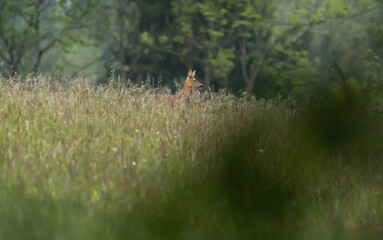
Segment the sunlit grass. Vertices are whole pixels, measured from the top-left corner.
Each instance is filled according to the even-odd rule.
[[[367,234],[376,239],[381,228],[383,212],[379,152],[370,152],[369,156],[340,149],[335,151],[316,143],[316,138],[305,134],[300,125],[304,116],[291,100],[259,100],[252,96],[236,97],[229,93],[195,92],[188,102],[175,102],[159,101],[154,98],[154,90],[144,84],[140,85],[112,83],[106,86],[96,86],[80,78],[67,83],[57,83],[46,77],[28,77],[25,81],[0,79],[0,188],[0,239],[123,239],[131,235],[135,239],[149,238],[158,239],[211,239],[215,237],[226,239],[240,239],[244,236],[301,239],[360,239]],[[356,160],[344,163],[349,158]]]

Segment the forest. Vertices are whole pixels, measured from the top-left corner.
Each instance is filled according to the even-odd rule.
[[[260,239],[381,240],[383,232],[383,0],[378,0],[46,0],[0,0],[0,239],[103,239]],[[199,88],[184,92],[181,88],[191,81]]]
[[[360,83],[364,81],[367,72],[382,54],[382,2],[377,0],[352,1],[336,0],[308,0],[268,1],[241,0],[201,1],[187,0],[183,1],[169,0],[157,1],[145,0],[135,1],[113,0],[106,1],[86,0],[66,0],[12,1],[2,0],[0,6],[0,56],[5,76],[16,74],[23,75],[45,73],[60,74],[68,78],[83,74],[95,76],[101,84],[113,73],[123,80],[139,81],[150,76],[155,84],[165,85],[174,90],[183,80],[188,69],[195,68],[203,84],[216,90],[226,88],[236,93],[241,92],[255,93],[260,97],[269,97],[294,95],[300,97],[307,89],[315,85],[341,81],[339,72],[334,65],[335,57],[345,79]]]

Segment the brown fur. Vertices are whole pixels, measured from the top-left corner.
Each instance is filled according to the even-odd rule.
[[[188,73],[188,75],[186,79],[183,87],[179,93],[174,95],[156,95],[156,98],[172,100],[187,100],[188,97],[190,93],[193,89],[195,89],[199,88],[203,86],[195,77],[195,72],[197,71],[193,71],[190,69]]]

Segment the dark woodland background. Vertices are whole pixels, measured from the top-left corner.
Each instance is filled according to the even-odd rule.
[[[3,74],[7,76],[43,73],[62,74],[66,77],[74,77],[80,74],[95,75],[99,83],[106,82],[112,73],[121,79],[135,81],[147,78],[149,73],[155,84],[166,85],[171,88],[183,83],[188,68],[195,68],[201,81],[214,89],[227,88],[235,92],[254,92],[257,96],[269,98],[277,95],[303,97],[312,86],[334,84],[348,81],[360,85],[374,85],[374,77],[367,74],[372,71],[381,73],[381,60],[383,52],[383,2],[376,0],[286,0],[216,0],[212,1],[178,0],[164,0],[160,1],[144,0],[135,1],[113,0],[23,0],[14,1],[0,0],[0,58]]]

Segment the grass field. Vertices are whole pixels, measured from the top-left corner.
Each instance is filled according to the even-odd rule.
[[[383,139],[381,117],[370,114],[367,107],[347,104],[342,100],[336,99],[317,104],[296,104],[291,100],[272,99],[267,101],[250,96],[237,97],[225,92],[195,92],[187,103],[171,103],[154,99],[154,91],[146,84],[137,85],[112,83],[106,86],[95,86],[80,78],[67,82],[54,81],[50,78],[41,76],[30,77],[24,81],[0,79],[0,239],[225,239],[380,239],[383,234],[382,151],[381,144]]]

